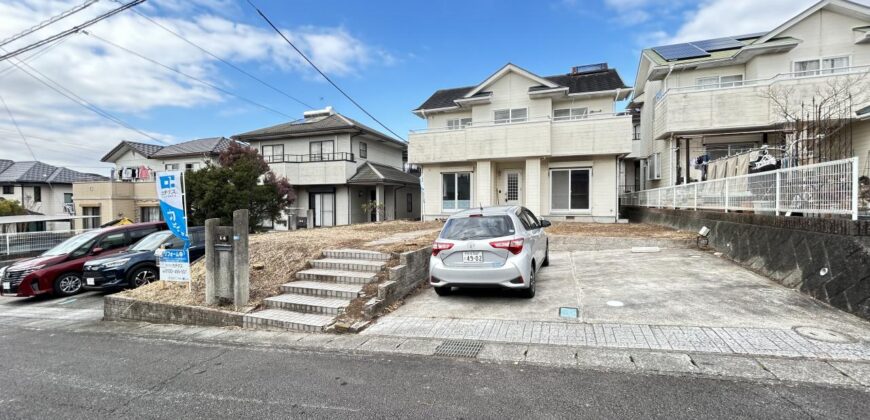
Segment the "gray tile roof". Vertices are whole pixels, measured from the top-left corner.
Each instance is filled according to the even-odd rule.
[[[608,69],[600,71],[587,73],[547,76],[543,78],[568,89],[568,93],[583,93],[614,90],[627,87],[615,69]],[[415,110],[426,110],[450,107],[456,106],[454,100],[462,98],[476,87],[476,85],[463,87],[438,90]],[[543,86],[531,87],[529,91],[551,89]],[[482,92],[474,96],[479,96],[487,92]]]
[[[150,155],[149,157],[161,158],[200,155],[208,154],[209,155],[216,155],[228,148],[232,140],[222,137],[215,137],[213,138],[206,138],[188,141],[164,147],[158,151]]]
[[[400,169],[374,163],[370,162],[366,162],[358,168],[356,173],[348,180],[348,183],[355,184],[385,183],[392,184],[408,184],[419,185],[420,181],[418,177],[414,175],[405,172]]]
[[[14,161],[10,160],[2,159],[0,159],[0,174],[4,171],[9,167],[14,164]]]
[[[125,144],[134,150],[143,155],[149,157],[163,148],[163,146],[145,143],[134,142],[130,141],[124,141],[121,143]]]
[[[106,180],[107,178],[99,175],[74,171],[67,168],[53,166],[42,162],[34,161],[14,162],[10,165],[4,165],[8,161],[4,161],[0,166],[0,183],[9,184],[34,183],[46,183],[69,184],[76,182]]]
[[[315,134],[319,132],[348,131],[362,131],[374,136],[405,146],[405,142],[398,140],[379,131],[369,127],[355,120],[337,113],[328,116],[297,120],[290,122],[255,130],[232,136],[233,139],[244,141],[253,141],[266,139],[283,136],[297,136]]]

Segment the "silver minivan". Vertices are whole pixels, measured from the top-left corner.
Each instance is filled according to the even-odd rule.
[[[527,208],[516,206],[501,206],[466,210],[449,217],[434,244],[429,266],[430,282],[439,296],[449,295],[453,287],[500,287],[521,290],[524,297],[531,298],[535,296],[535,277],[540,268],[548,265],[548,239],[543,229],[551,225],[549,221],[539,219]]]

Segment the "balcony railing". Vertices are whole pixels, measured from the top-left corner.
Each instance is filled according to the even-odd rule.
[[[854,221],[858,218],[859,203],[858,158],[846,159],[747,175],[620,194],[621,204],[633,206],[697,210],[702,209],[712,210],[768,212],[776,215],[797,213],[817,215],[850,215]]]
[[[268,163],[296,163],[319,162],[342,161],[353,162],[355,161],[355,157],[353,153],[345,152],[337,152],[333,153],[305,154],[265,155],[264,160]]]
[[[410,133],[415,134],[429,133],[446,131],[453,132],[459,132],[472,129],[484,127],[492,127],[513,126],[546,122],[550,122],[554,124],[591,120],[621,117],[629,114],[625,112],[617,113],[606,113],[596,112],[592,113],[574,116],[558,117],[546,116],[530,118],[526,118],[519,120],[508,121],[501,120],[497,121],[493,120],[485,121],[474,121],[457,126],[447,126],[410,130]]]
[[[697,92],[706,92],[727,89],[737,89],[745,87],[762,86],[771,85],[785,81],[795,81],[810,80],[834,76],[861,75],[866,75],[870,74],[870,65],[816,70],[786,73],[781,73],[769,78],[751,80],[722,82],[715,84],[708,84],[669,88],[657,94],[656,99],[657,104],[671,94]]]

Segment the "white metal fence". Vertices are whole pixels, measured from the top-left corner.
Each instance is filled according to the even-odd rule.
[[[44,251],[49,249],[69,238],[73,236],[86,231],[87,230],[68,230],[64,231],[53,231],[16,233],[0,234],[0,256],[26,255]]]
[[[646,207],[696,209],[767,212],[778,215],[795,213],[849,215],[856,220],[858,215],[858,157],[847,159],[760,173],[628,193],[621,195],[622,204]]]

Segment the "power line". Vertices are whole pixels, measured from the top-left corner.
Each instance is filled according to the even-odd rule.
[[[26,62],[34,60],[39,57],[43,55],[47,52],[55,47],[60,45],[71,38],[64,38],[30,55],[19,60],[22,62]],[[12,71],[18,69],[14,66],[10,65],[10,66],[0,71],[0,78],[4,77],[12,72]]]
[[[72,28],[49,37],[37,42],[21,48],[10,53],[0,56],[0,61],[3,61],[62,38],[88,27],[96,23],[132,7],[142,3],[147,0],[133,0],[133,1],[113,10],[96,17]]]
[[[21,138],[34,160],[38,160],[35,155],[26,138],[19,126],[10,109],[5,101],[1,95],[0,97],[0,101],[3,105],[18,134]]]
[[[404,140],[403,137],[396,133],[375,117],[335,83],[322,71],[298,48],[282,33],[260,9],[249,0],[246,0],[249,5],[254,8],[257,12],[272,28],[278,34],[324,78],[344,96],[363,112],[385,129],[398,138]]]
[[[241,68],[229,61],[222,58],[208,50],[158,22],[147,15],[133,8],[132,11],[142,17],[171,34],[213,58],[221,62],[245,75],[263,85],[283,95],[308,109],[313,109],[314,107],[308,104],[284,91]],[[117,3],[121,0],[115,0]]]
[[[103,38],[91,32],[85,31],[81,32],[114,47],[136,56],[142,59],[186,77],[217,90],[261,108],[291,119],[295,118],[290,115],[240,95],[227,90],[208,82],[173,68],[141,54]]]
[[[9,43],[13,42],[61,20],[87,8],[100,0],[88,0],[81,4],[43,21],[27,29],[5,39],[0,42],[0,46],[4,46]]]
[[[138,133],[164,145],[168,143],[138,129],[91,103],[37,70],[31,66],[21,61],[16,59],[19,63],[12,62],[13,65],[39,82],[49,88],[74,102],[79,105],[115,123]],[[48,81],[43,80],[29,71],[22,67],[22,65],[28,68],[32,71]],[[0,50],[3,50],[1,46]]]

